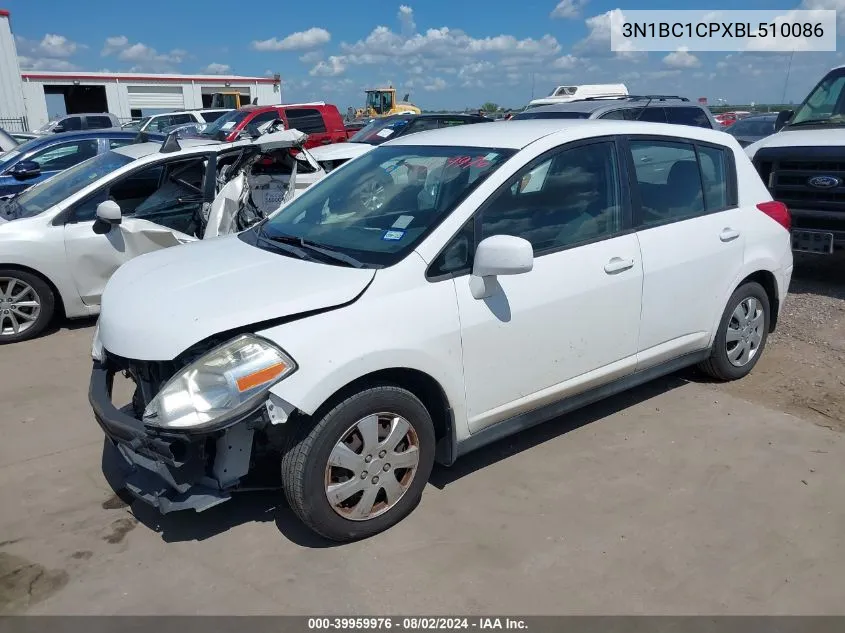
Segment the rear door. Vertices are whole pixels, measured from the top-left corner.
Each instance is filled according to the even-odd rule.
[[[638,371],[690,352],[703,349],[709,344],[711,330],[718,315],[724,308],[723,301],[742,265],[744,254],[744,238],[741,231],[741,213],[737,205],[736,175],[732,151],[726,147],[674,137],[630,136],[628,153],[630,166],[634,220],[642,252],[643,270],[642,316],[638,346]]]
[[[331,144],[334,140],[327,127],[326,123],[320,110],[316,108],[285,108],[285,113],[288,129],[296,129],[308,135],[305,147],[310,148],[322,145]]]

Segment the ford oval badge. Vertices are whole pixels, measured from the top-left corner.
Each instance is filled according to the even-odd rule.
[[[810,177],[807,182],[811,186],[817,188],[826,189],[835,187],[841,184],[841,179],[837,177],[825,175]]]

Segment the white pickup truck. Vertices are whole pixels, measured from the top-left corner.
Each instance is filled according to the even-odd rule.
[[[775,128],[776,133],[746,147],[746,151],[775,199],[786,204],[790,210],[792,218],[792,246],[794,251],[828,254],[845,247],[845,66],[833,69],[817,84],[797,110],[780,112]]]

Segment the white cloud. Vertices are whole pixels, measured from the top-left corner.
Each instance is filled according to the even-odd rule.
[[[840,32],[836,35],[841,35],[845,28],[845,0],[803,0],[798,9],[813,10],[836,10],[837,14],[837,27]]]
[[[19,65],[22,70],[59,71],[71,71],[80,70],[80,67],[64,59],[39,58],[35,58],[19,55],[18,58]]]
[[[203,74],[231,74],[231,66],[226,64],[216,63],[211,63],[199,71]]]
[[[550,14],[550,17],[564,19],[574,19],[580,17],[583,9],[590,0],[561,0]]]
[[[551,63],[551,67],[555,69],[569,70],[575,67],[579,64],[580,60],[576,57],[568,54],[560,57],[556,59]]]
[[[330,56],[327,61],[321,61],[308,72],[312,76],[338,76],[343,74],[346,70],[346,66],[342,57],[338,56]]]
[[[638,61],[645,58],[647,54],[631,50],[611,51],[611,33],[616,30],[617,35],[621,35],[621,27],[624,22],[624,15],[621,9],[617,8],[586,19],[585,23],[589,31],[587,37],[574,44],[571,50],[583,56],[607,57],[614,56],[618,59],[633,61]]]
[[[404,5],[400,5],[398,14],[398,18],[401,25],[403,34],[410,35],[416,32],[416,25],[413,14],[413,10],[410,6]]]
[[[701,65],[700,61],[696,56],[689,53],[687,47],[680,47],[678,50],[670,53],[663,58],[663,63],[672,68],[693,68]]]
[[[439,77],[435,77],[429,84],[423,86],[424,91],[440,91],[445,89],[448,85],[446,81]]]
[[[101,52],[101,56],[107,56],[119,51],[128,46],[129,41],[126,36],[120,35],[122,36],[115,36],[106,38],[104,46]]]
[[[313,64],[322,60],[323,56],[323,52],[319,51],[311,51],[304,54],[299,57],[300,61],[307,64]]]
[[[20,55],[32,57],[57,58],[67,58],[72,56],[79,50],[85,48],[85,46],[72,41],[61,35],[47,33],[40,41],[29,40],[19,36],[15,36],[16,46]]]
[[[318,47],[328,43],[331,38],[330,32],[322,28],[313,27],[305,31],[296,32],[289,35],[280,40],[274,37],[266,40],[256,41],[252,41],[252,49],[259,51],[289,51],[306,50]]]

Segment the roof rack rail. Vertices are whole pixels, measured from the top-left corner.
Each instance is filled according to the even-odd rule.
[[[627,99],[634,100],[650,100],[655,101],[678,100],[684,102],[689,102],[689,98],[673,95],[630,95]]]
[[[182,149],[178,141],[178,130],[174,130],[168,133],[163,143],[159,153],[171,153],[179,151]]]

